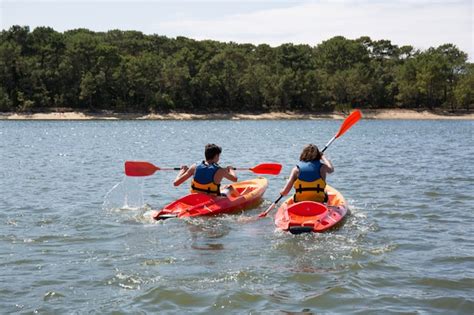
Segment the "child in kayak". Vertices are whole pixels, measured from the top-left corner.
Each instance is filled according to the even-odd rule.
[[[295,189],[295,193],[292,201],[297,202],[306,200],[320,202],[327,202],[327,196],[325,192],[327,174],[334,173],[334,168],[330,160],[325,157],[319,150],[317,146],[313,144],[310,144],[305,146],[300,156],[300,161],[292,170],[289,178],[285,186],[279,193],[283,196],[288,194],[293,186]]]
[[[205,147],[205,161],[191,165],[189,168],[185,165],[181,166],[181,169],[173,183],[177,187],[192,176],[191,191],[193,193],[204,193],[217,196],[237,196],[238,192],[230,185],[221,191],[220,186],[222,179],[225,178],[235,183],[238,179],[232,166],[228,166],[223,168],[218,165],[222,148],[214,144],[207,144]]]

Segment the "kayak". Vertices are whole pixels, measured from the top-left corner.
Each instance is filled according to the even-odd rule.
[[[288,199],[279,207],[275,216],[275,224],[278,229],[291,232],[293,234],[298,234],[308,232],[323,232],[335,226],[343,220],[348,211],[347,203],[341,193],[329,185],[326,185],[326,192],[328,196],[328,201],[326,204],[310,201],[302,201],[294,204],[293,198]]]
[[[167,205],[163,209],[153,211],[152,216],[155,220],[161,220],[169,218],[178,218],[215,215],[233,212],[237,210],[241,210],[250,208],[260,203],[263,195],[268,185],[267,179],[262,177],[231,184],[238,194],[234,196],[214,196],[201,193],[193,193],[185,196]]]

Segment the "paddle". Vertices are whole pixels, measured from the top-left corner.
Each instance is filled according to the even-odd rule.
[[[261,174],[278,175],[282,169],[282,165],[278,163],[262,163],[252,168],[234,168],[234,170],[249,170],[256,174]]]
[[[329,141],[321,152],[324,152],[332,143],[336,139],[341,136],[356,123],[359,121],[362,116],[361,112],[357,109],[351,113],[343,122],[338,132],[333,138]],[[284,195],[280,195],[280,196],[276,201],[271,204],[267,210],[263,212],[258,215],[259,218],[265,217],[276,205],[281,199]]]
[[[180,170],[180,168],[161,168],[156,166],[149,162],[141,161],[125,161],[125,172],[126,176],[148,176],[153,175],[156,171],[161,170]],[[282,169],[282,165],[277,163],[262,163],[250,168],[234,168],[234,170],[249,170],[256,174],[261,174],[278,175]]]
[[[161,168],[156,166],[149,162],[141,161],[126,161],[125,164],[125,172],[126,176],[148,176],[153,175],[156,171],[161,170],[180,170],[180,168]]]
[[[340,128],[338,132],[326,145],[321,152],[324,152],[330,145],[334,141],[339,137],[341,136],[356,123],[359,121],[362,116],[360,110],[356,109],[345,119]]]

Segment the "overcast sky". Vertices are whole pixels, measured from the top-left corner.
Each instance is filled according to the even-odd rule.
[[[164,1],[160,0],[134,1],[101,0],[95,1],[63,0],[59,1],[29,0],[0,0],[0,24],[3,30],[13,25],[27,25],[33,28],[39,26],[49,26],[58,31],[63,31],[78,28],[86,28],[96,31],[105,31],[113,29],[130,30],[138,30],[148,34],[157,34],[171,37],[184,36],[196,39],[212,39],[221,41],[258,44],[265,43],[275,46],[285,43],[304,43],[313,46],[334,36],[340,35],[353,39],[363,36],[369,36],[373,39],[387,39],[400,46],[409,45],[424,49],[451,42],[469,54],[469,60],[474,61],[474,28],[473,23],[474,9],[473,0],[445,0],[441,1],[415,0],[337,0],[333,1],[323,0],[287,0],[234,1],[226,0],[215,1],[189,0]]]

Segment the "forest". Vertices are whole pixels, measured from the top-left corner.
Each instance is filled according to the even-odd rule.
[[[137,31],[111,30],[105,33],[81,29],[58,32],[49,27],[38,27],[32,30],[27,26],[14,26],[0,33],[0,112],[31,112],[56,110],[60,108],[77,111],[96,111],[107,110],[130,113],[179,112],[248,112],[255,113],[277,111],[323,112],[356,108],[401,108],[452,111],[471,111],[474,101],[474,64],[468,61],[468,55],[450,43],[422,50],[409,46],[398,47],[389,40],[373,40],[367,36],[353,39],[336,36],[313,46],[289,43],[274,47],[264,44],[257,45],[154,35],[147,35]]]

